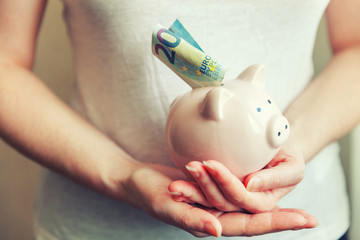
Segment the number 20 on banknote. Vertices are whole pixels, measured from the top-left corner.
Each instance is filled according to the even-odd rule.
[[[156,35],[157,38],[161,43],[170,48],[174,48],[178,46],[181,40],[176,36],[172,34],[169,30],[162,28],[160,29],[159,29]],[[175,51],[171,50],[171,56],[170,54],[166,48],[162,45],[160,44],[156,44],[155,47],[155,52],[158,56],[159,54],[159,50],[162,50],[171,64],[174,64],[175,60],[175,55],[176,55]],[[163,38],[162,33],[166,33],[165,38]]]

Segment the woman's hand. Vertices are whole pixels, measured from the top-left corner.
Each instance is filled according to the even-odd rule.
[[[163,222],[179,227],[196,236],[201,237],[212,235],[213,236],[243,236],[256,235],[285,230],[293,230],[311,227],[316,224],[316,220],[311,216],[302,210],[274,208],[272,211],[258,214],[251,214],[239,212],[226,212],[213,208],[204,196],[197,184],[187,182],[179,179],[185,179],[185,176],[179,170],[164,166],[158,165],[143,165],[136,169],[126,182],[122,184],[127,193],[133,197],[135,206],[141,208],[153,217]],[[192,197],[187,198],[179,192],[168,192],[168,186],[172,186],[175,182],[182,183],[185,188],[192,192]],[[192,204],[198,203],[204,206]]]
[[[305,161],[304,157],[299,150],[295,147],[289,144],[282,147],[278,153],[267,166],[263,169],[257,172],[251,174],[247,176],[245,180],[245,184],[248,190],[252,192],[261,192],[272,191],[278,200],[295,188],[297,184],[301,182],[304,176],[305,172]]]
[[[210,212],[200,208],[191,205],[185,202],[178,202],[173,200],[171,195],[168,191],[168,186],[174,179],[185,178],[185,176],[179,170],[164,166],[156,165],[143,165],[133,172],[127,181],[123,183],[123,188],[134,198],[133,202],[135,206],[143,210],[153,217],[161,221],[178,227],[196,236],[207,236],[211,235],[215,236],[219,236],[223,230],[218,219]]]
[[[181,180],[173,181],[169,186],[169,192],[172,193],[174,201],[202,204],[203,206],[216,208],[221,214],[216,216],[222,225],[224,235],[255,235],[284,230],[310,228],[317,226],[317,219],[301,209],[282,209],[277,206],[277,202],[294,188],[302,179],[304,175],[305,164],[302,155],[294,147],[288,146],[284,146],[268,165],[264,169],[247,176],[245,180],[246,186],[222,164],[214,160],[210,160],[203,163],[197,162],[190,162],[186,167],[197,183]]]
[[[169,189],[172,192],[183,193],[183,200],[188,202],[192,201],[207,206],[212,206],[223,212],[240,211],[244,210],[254,213],[268,212],[276,208],[279,200],[293,189],[302,179],[304,175],[305,164],[302,155],[295,148],[288,146],[284,146],[268,165],[264,169],[249,175],[245,180],[245,185],[222,164],[214,160],[205,161],[203,164],[196,161],[190,162],[187,166],[188,171],[192,175],[196,182],[197,186],[184,181],[175,181],[170,184]],[[200,192],[203,193],[204,198],[199,200]]]

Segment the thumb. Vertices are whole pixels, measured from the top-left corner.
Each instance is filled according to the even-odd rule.
[[[255,192],[292,186],[297,184],[303,179],[305,167],[304,164],[300,164],[296,161],[284,161],[277,164],[276,166],[264,169],[257,172],[253,173],[246,177],[244,184],[248,190],[248,191]]]

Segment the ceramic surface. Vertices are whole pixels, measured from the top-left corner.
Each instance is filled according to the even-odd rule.
[[[242,178],[250,173],[262,169],[276,155],[281,145],[285,143],[289,135],[290,127],[288,122],[265,89],[265,68],[261,65],[251,65],[235,79],[227,82],[223,87],[209,87],[197,88],[175,99],[171,106],[167,121],[166,136],[170,155],[177,166],[189,176],[185,168],[186,163],[194,160],[201,161],[213,159],[221,162],[231,170],[237,177]]]

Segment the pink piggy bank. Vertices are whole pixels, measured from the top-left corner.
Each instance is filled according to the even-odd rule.
[[[266,166],[277,153],[281,145],[285,143],[288,138],[290,129],[288,121],[265,90],[265,68],[261,65],[251,65],[235,79],[227,82],[223,87],[207,87],[197,88],[175,99],[171,105],[166,128],[166,138],[171,158],[180,170],[191,178],[190,174],[186,171],[185,166],[190,161],[216,160],[222,163],[234,174],[239,178],[243,180],[246,175],[259,170]]]

